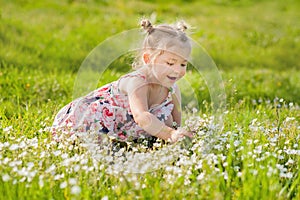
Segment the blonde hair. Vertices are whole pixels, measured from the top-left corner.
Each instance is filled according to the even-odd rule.
[[[175,25],[161,24],[162,25],[153,26],[151,22],[147,19],[142,19],[140,25],[145,30],[146,34],[143,44],[142,48],[132,66],[136,69],[143,65],[142,56],[145,52],[149,52],[151,54],[149,59],[153,59],[163,51],[165,50],[177,54],[182,57],[185,57],[189,55],[191,51],[191,44],[189,39],[185,32],[187,30],[187,26],[182,20]]]

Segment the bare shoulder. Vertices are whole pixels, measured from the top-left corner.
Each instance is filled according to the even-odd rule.
[[[126,94],[128,95],[135,91],[139,89],[147,90],[148,86],[146,79],[143,76],[139,75],[130,75],[130,74],[120,79],[119,86],[120,91],[124,94]]]

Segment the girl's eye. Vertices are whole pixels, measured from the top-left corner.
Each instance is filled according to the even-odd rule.
[[[167,62],[167,65],[171,66],[175,64],[173,63]]]
[[[182,67],[186,67],[188,65],[186,64],[181,64]]]

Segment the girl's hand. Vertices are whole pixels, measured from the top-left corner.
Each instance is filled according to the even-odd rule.
[[[181,128],[177,128],[179,129],[173,131],[171,136],[170,141],[172,143],[176,143],[179,139],[184,137],[185,136],[191,138],[193,138],[193,136],[192,132],[187,131]]]

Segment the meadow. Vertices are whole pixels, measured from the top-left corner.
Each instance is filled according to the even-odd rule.
[[[0,0],[0,162],[0,199],[194,199],[300,199],[300,106],[300,66],[299,62],[300,42],[300,2],[296,0],[274,1],[269,0],[257,1],[253,0],[171,1],[153,1],[60,0],[31,1],[27,0]],[[155,144],[155,149],[150,151],[139,145],[132,144],[132,151],[121,150],[114,155],[108,154],[109,146],[101,148],[94,143],[93,135],[81,142],[75,137],[61,136],[62,142],[53,141],[49,131],[55,115],[62,106],[71,101],[79,68],[84,60],[94,48],[108,38],[126,30],[138,28],[138,21],[143,16],[155,18],[157,23],[172,23],[177,20],[183,19],[191,25],[190,37],[202,46],[215,63],[221,76],[226,96],[221,114],[212,109],[212,101],[210,92],[202,75],[190,64],[185,78],[192,90],[182,83],[185,110],[183,122],[186,129],[193,130],[196,134],[192,142],[184,140],[172,145]],[[133,59],[125,54],[112,62],[99,79],[98,86],[116,79],[131,69],[130,63]],[[222,124],[215,120],[222,115]],[[191,100],[196,99],[196,104],[190,105]]]

